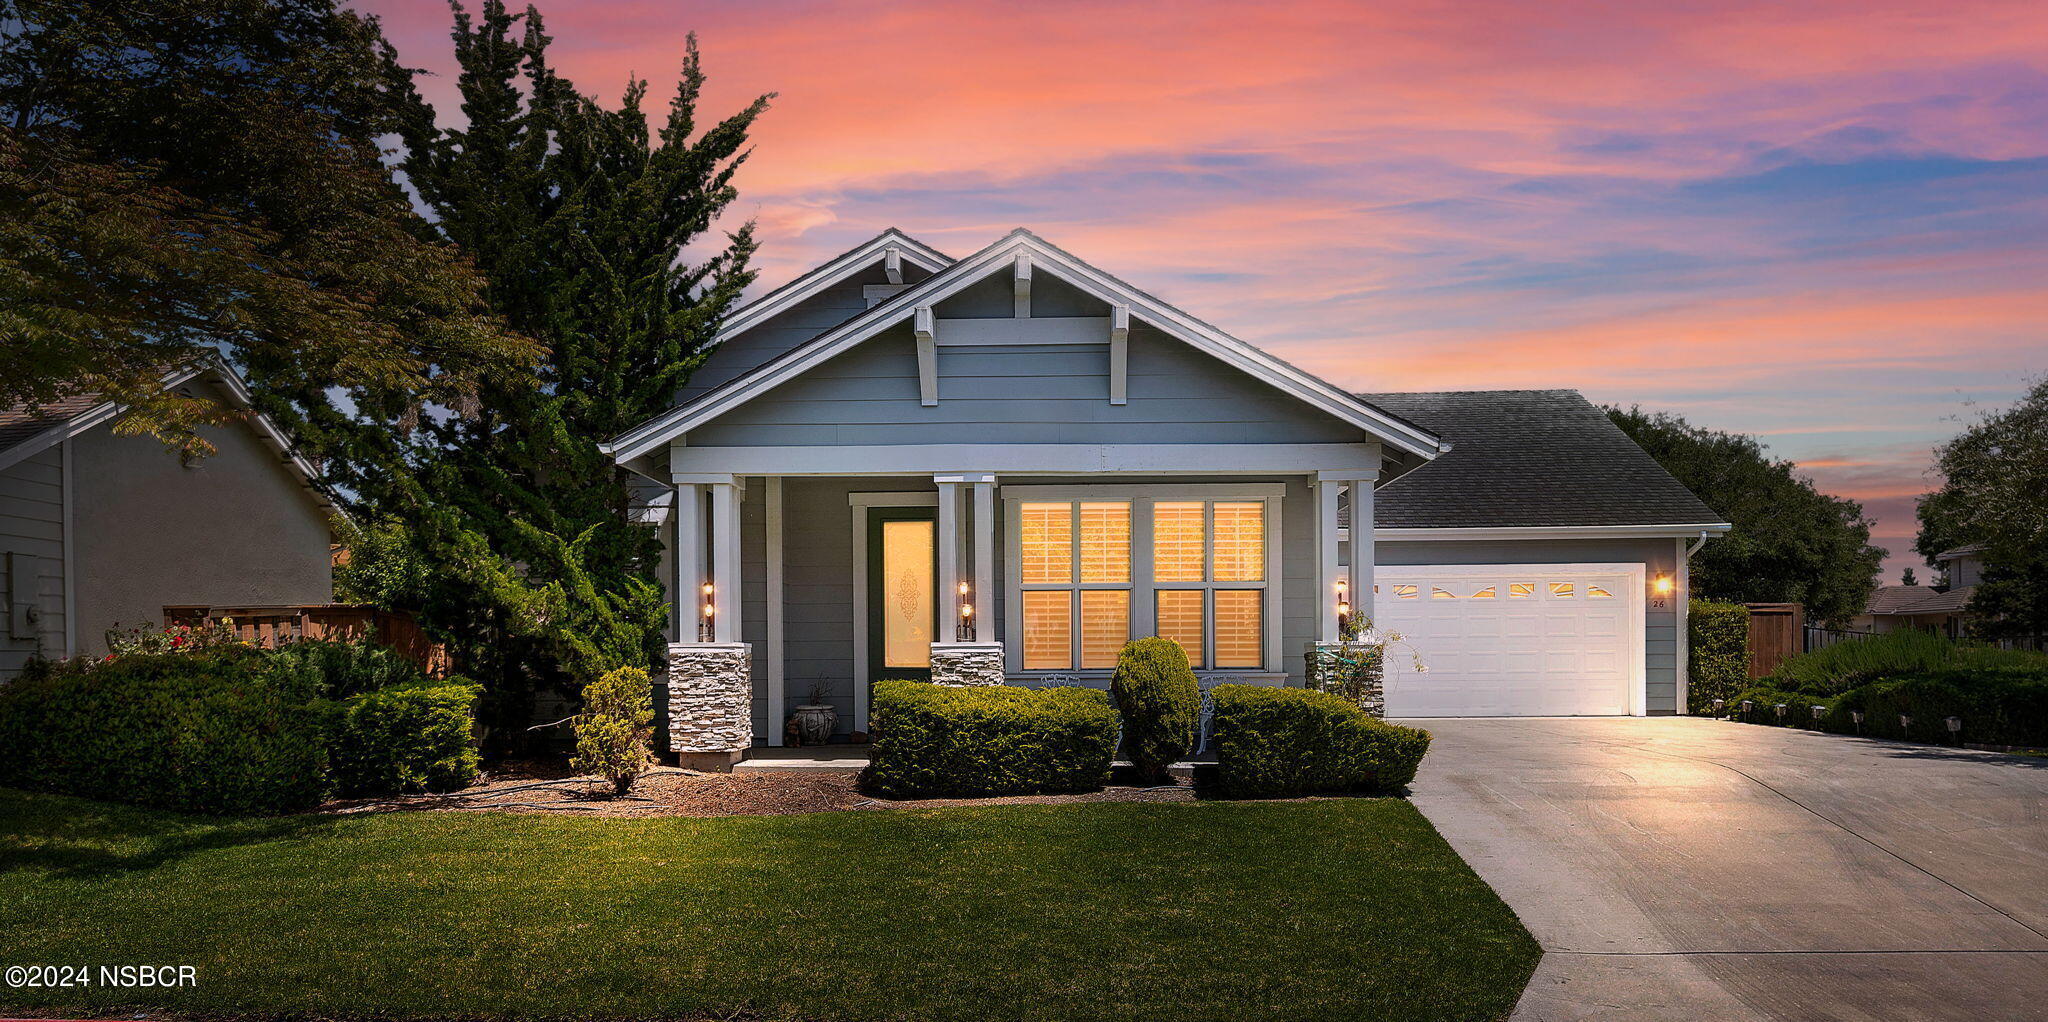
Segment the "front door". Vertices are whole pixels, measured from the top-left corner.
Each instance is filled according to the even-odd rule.
[[[892,507],[870,509],[868,524],[868,645],[867,684],[884,679],[930,680],[930,644],[937,640],[938,604],[936,585],[935,507]]]

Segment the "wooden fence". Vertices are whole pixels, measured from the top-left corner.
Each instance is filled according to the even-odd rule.
[[[227,620],[238,637],[268,648],[299,639],[328,639],[346,641],[372,640],[389,648],[416,664],[431,677],[445,677],[450,667],[445,647],[431,640],[408,613],[381,610],[368,605],[328,604],[254,607],[166,606],[163,611],[165,624],[197,625],[205,622]]]
[[[1804,646],[1803,623],[1803,605],[1796,603],[1751,603],[1744,605],[1750,610],[1748,641],[1750,653],[1749,678],[1758,679],[1768,676],[1788,657],[1803,651]]]

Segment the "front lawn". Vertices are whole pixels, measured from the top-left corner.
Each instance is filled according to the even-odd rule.
[[[196,965],[196,989],[0,989],[0,1008],[108,1011],[117,1008],[223,1014],[719,1017],[830,1019],[1324,1018],[1497,1019],[1508,1014],[1540,955],[1534,940],[1407,802],[1389,799],[913,809],[746,818],[567,819],[544,815],[412,813],[216,821],[0,789],[0,964]]]

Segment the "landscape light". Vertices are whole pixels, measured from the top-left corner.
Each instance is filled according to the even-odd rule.
[[[1962,719],[1958,716],[1952,715],[1945,718],[1945,722],[1948,730],[1951,734],[1958,734],[1962,728]]]

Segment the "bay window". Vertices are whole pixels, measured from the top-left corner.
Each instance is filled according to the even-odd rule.
[[[1009,643],[1012,668],[1027,672],[1113,669],[1118,651],[1131,637],[1155,634],[1180,642],[1197,670],[1275,670],[1273,605],[1280,487],[1261,483],[1175,486],[1023,486],[1006,488],[1011,600]]]

